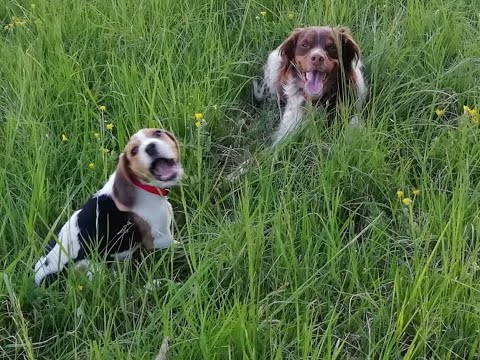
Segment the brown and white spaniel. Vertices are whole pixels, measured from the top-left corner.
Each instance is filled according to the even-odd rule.
[[[363,66],[360,57],[360,49],[348,28],[316,27],[296,28],[285,41],[276,49],[270,53],[264,69],[264,77],[261,83],[254,81],[254,94],[257,101],[261,101],[268,97],[286,102],[282,119],[279,128],[273,136],[273,145],[277,144],[295,129],[299,124],[304,114],[304,108],[307,101],[311,101],[314,105],[322,107],[328,111],[334,109],[338,102],[344,100],[351,93],[355,98],[358,111],[366,100],[367,88],[362,71]],[[358,122],[356,115],[351,122]]]
[[[133,135],[120,156],[116,170],[102,188],[87,200],[81,209],[75,211],[59,232],[58,239],[51,241],[45,250],[45,254],[38,260],[34,268],[36,285],[40,285],[45,279],[62,271],[69,263],[89,268],[89,259],[92,252],[111,259],[121,259],[129,257],[131,253],[142,246],[149,249],[158,249],[165,248],[175,243],[171,230],[173,215],[172,208],[167,197],[170,188],[180,182],[184,171],[180,162],[179,145],[172,133],[159,129],[142,129]]]

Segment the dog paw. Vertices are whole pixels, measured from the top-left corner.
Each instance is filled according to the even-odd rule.
[[[348,124],[348,128],[346,134],[346,140],[349,145],[353,140],[355,136],[357,136],[362,133],[365,129],[365,124],[362,119],[358,116],[353,116],[350,120]]]
[[[353,129],[362,129],[366,126],[365,125],[363,121],[359,116],[355,115],[349,121],[349,127]]]
[[[267,90],[265,84],[262,80],[253,79],[252,81],[253,89],[254,96],[257,101],[257,102],[261,102],[265,100],[267,96]]]

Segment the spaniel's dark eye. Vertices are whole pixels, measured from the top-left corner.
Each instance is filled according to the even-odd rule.
[[[139,149],[138,146],[134,146],[136,147],[133,147],[131,151],[131,155],[134,156],[137,154]]]
[[[300,45],[303,47],[306,48],[308,47],[308,44],[304,43]]]
[[[337,51],[337,49],[335,45],[331,45],[329,48],[329,51],[333,52]]]
[[[163,132],[158,130],[154,132],[154,136],[157,137],[161,137],[163,133]]]

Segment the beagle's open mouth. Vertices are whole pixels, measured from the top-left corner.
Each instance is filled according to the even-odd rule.
[[[316,71],[308,72],[304,73],[305,89],[305,91],[310,95],[314,95],[312,96],[318,95],[321,93],[324,87],[325,81],[327,77],[327,73],[322,72],[315,70]]]
[[[164,181],[169,181],[173,180],[177,178],[179,171],[179,167],[174,159],[160,158],[156,158],[151,164],[150,171],[154,176],[157,180]]]

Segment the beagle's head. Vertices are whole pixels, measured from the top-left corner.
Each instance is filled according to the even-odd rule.
[[[161,129],[147,128],[139,131],[131,137],[119,159],[113,186],[113,197],[119,209],[125,211],[131,209],[135,201],[135,186],[131,179],[136,179],[142,183],[160,188],[169,188],[179,183],[183,175],[183,168],[180,162],[180,154],[178,141],[172,133]]]

